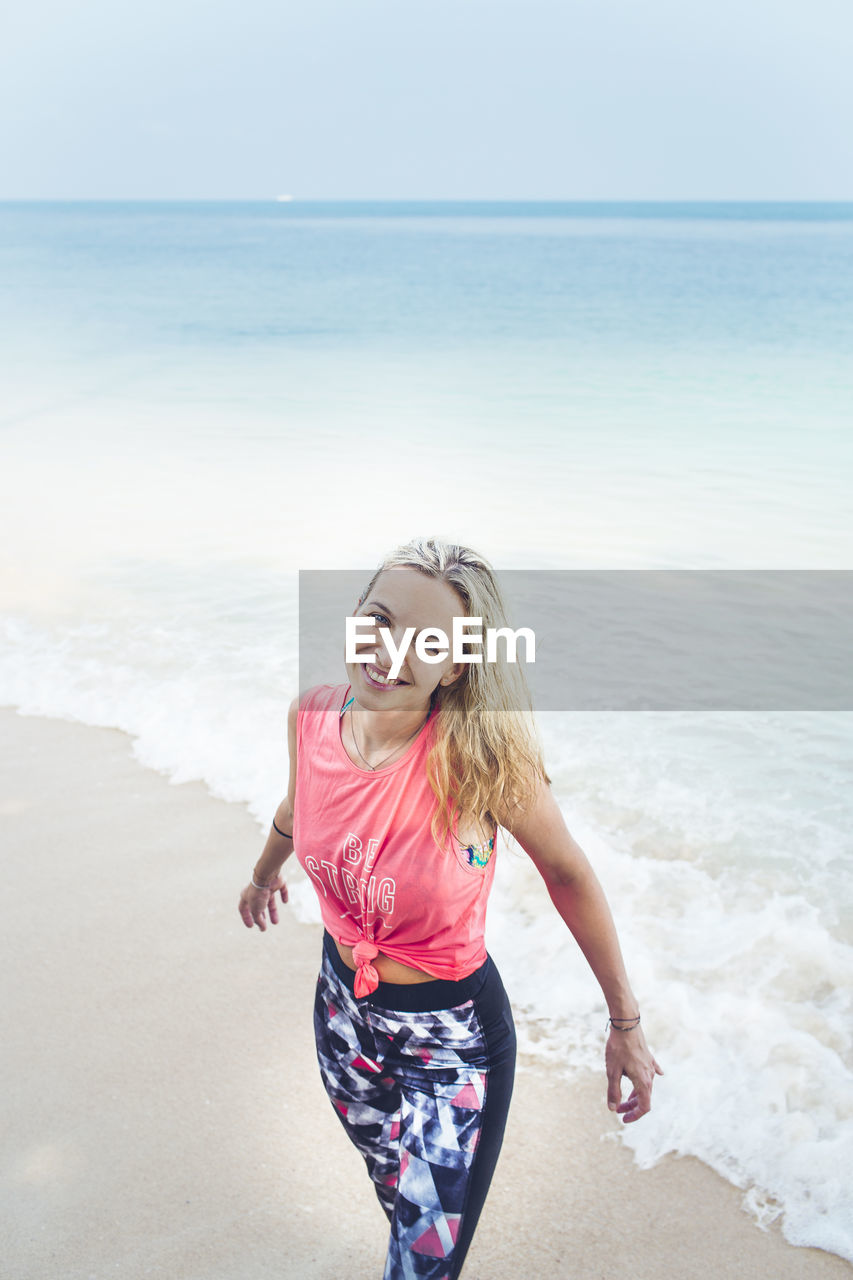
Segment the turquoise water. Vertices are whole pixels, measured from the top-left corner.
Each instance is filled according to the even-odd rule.
[[[294,204],[0,205],[0,450],[0,703],[127,729],[144,763],[248,804],[265,824],[285,777],[283,715],[296,683],[296,570],[368,566],[411,534],[437,532],[473,544],[503,568],[853,568],[850,495],[853,478],[853,205],[622,205]],[[853,1256],[853,1218],[843,1173],[853,1165],[853,906],[849,892],[853,819],[853,716],[839,713],[545,715],[542,726],[560,804],[608,889],[656,1054],[668,1069],[653,1115],[624,1136],[644,1164],[671,1150],[693,1153],[739,1184],[761,1221],[780,1215],[789,1239]],[[528,1027],[549,1029],[527,1044],[577,1071],[598,1060],[603,1009],[597,989],[524,859],[502,849],[488,939]]]
[[[492,501],[501,518],[485,534],[493,554],[521,563],[684,566],[843,567],[852,559],[847,494],[853,467],[851,433],[853,206],[291,205],[7,205],[0,208],[0,324],[7,364],[2,424],[32,442],[32,424],[56,446],[62,467],[95,462],[104,485],[127,483],[127,464],[139,460],[170,506],[186,484],[208,493],[215,510],[230,496],[237,525],[262,501],[280,501],[285,469],[299,462],[301,494],[334,511],[357,495],[382,504],[392,542],[412,526],[395,482],[404,449],[432,488],[417,522],[448,516],[474,543],[483,524],[469,510]],[[151,547],[147,484],[132,487],[117,545],[145,556]],[[247,549],[240,530],[216,543],[213,512],[205,506],[202,557]],[[326,542],[309,515],[310,536],[325,563],[335,563],[337,536]],[[366,556],[387,545],[370,511]],[[168,446],[168,475],[158,464],[154,440]],[[242,484],[230,485],[236,451]],[[276,478],[268,493],[258,474]]]

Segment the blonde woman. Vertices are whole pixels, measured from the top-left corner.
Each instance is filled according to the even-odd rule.
[[[455,663],[429,631],[452,635],[454,617],[480,617],[484,628],[507,625],[500,594],[489,564],[468,548],[423,539],[399,548],[376,570],[356,613],[373,622],[343,685],[314,688],[291,706],[289,722],[290,784],[239,908],[246,927],[278,923],[276,896],[288,900],[280,868],[293,850],[318,893],[326,934],[313,1018],[323,1084],[350,1139],[360,1149],[391,1228],[384,1280],[457,1280],[501,1149],[515,1066],[515,1032],[507,996],[483,938],[498,826],[510,832],[539,868],[556,908],[579,944],[604,993],[611,1019],[606,1054],[609,1105],[628,1124],[649,1111],[654,1073],[661,1071],[646,1045],[607,902],[583,852],[569,834],[553,796],[528,714],[521,667],[504,662]],[[405,635],[421,637],[420,654],[411,642],[396,679],[389,676]],[[622,1076],[634,1087],[622,1102]]]

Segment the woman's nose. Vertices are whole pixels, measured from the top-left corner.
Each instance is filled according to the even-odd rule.
[[[385,639],[377,632],[376,659],[376,664],[381,670],[388,671],[392,664],[393,658]],[[391,633],[394,645],[398,644],[398,637],[393,630]]]

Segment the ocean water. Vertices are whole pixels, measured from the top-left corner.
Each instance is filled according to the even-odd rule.
[[[419,532],[470,542],[502,568],[853,569],[853,205],[666,205],[294,204],[0,204],[0,704],[127,730],[141,761],[177,780],[203,779],[215,794],[247,803],[264,827],[286,781],[285,711],[297,685],[297,570],[371,567],[387,549]],[[547,712],[540,717],[550,773],[569,825],[593,861],[610,897],[649,1040],[664,1068],[652,1114],[620,1135],[646,1167],[668,1152],[696,1155],[740,1187],[759,1225],[778,1218],[788,1239],[853,1257],[853,894],[853,712]],[[523,1044],[572,1073],[599,1067],[606,1011],[596,984],[523,853],[502,846],[487,938],[521,1016]],[[310,892],[296,886],[296,910],[311,916]]]

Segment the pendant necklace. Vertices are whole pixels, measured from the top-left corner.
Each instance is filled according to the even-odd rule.
[[[410,742],[420,731],[424,726],[429,718],[429,713],[426,718],[405,741],[398,745],[385,757],[375,765],[366,760],[358,744],[355,732],[354,713],[354,705],[350,713],[351,717],[351,727],[354,745],[359,756],[365,764],[370,770],[375,772],[395,754]]]

